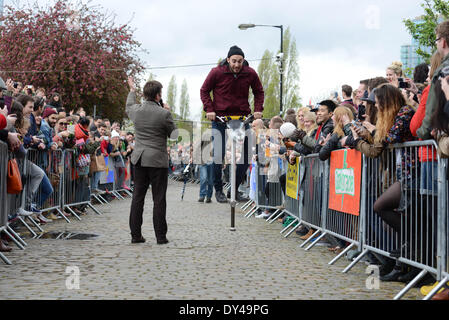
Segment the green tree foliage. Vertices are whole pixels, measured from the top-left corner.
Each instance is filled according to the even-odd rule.
[[[284,34],[283,51],[284,51],[283,64],[284,68],[283,87],[283,111],[292,108],[296,109],[301,106],[299,95],[299,76],[298,55],[296,45],[296,40],[292,36],[289,27]],[[264,118],[270,118],[279,114],[280,100],[280,87],[279,83],[280,79],[278,64],[273,57],[273,53],[268,50],[266,50],[258,67],[258,73],[265,91],[264,114]]]
[[[181,89],[181,92],[179,104],[180,110],[179,112],[181,119],[186,120],[190,117],[190,101],[188,90],[187,81],[184,79]]]
[[[407,29],[414,39],[418,42],[419,46],[416,52],[419,56],[423,57],[427,62],[430,62],[431,53],[427,52],[427,48],[431,48],[431,52],[435,52],[436,48],[435,39],[436,41],[435,29],[439,23],[443,20],[449,19],[449,2],[444,0],[425,0],[421,5],[425,12],[420,18],[421,22],[417,23],[413,21],[415,19],[404,19],[403,21]]]
[[[167,89],[167,97],[165,103],[167,103],[171,108],[173,112],[177,112],[176,104],[177,92],[177,87],[176,78],[174,75],[172,76]]]

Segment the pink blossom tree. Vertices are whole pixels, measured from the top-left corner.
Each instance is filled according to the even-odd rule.
[[[74,5],[75,9],[66,1],[57,0],[52,6],[40,7],[35,5],[31,8],[14,8],[8,5],[1,20],[0,33],[0,70],[4,79],[11,78],[24,84],[32,84],[35,88],[44,87],[47,91],[47,97],[56,92],[60,94],[65,107],[70,110],[82,107],[91,112],[94,105],[105,116],[118,121],[123,118],[128,89],[126,83],[128,74],[138,78],[144,68],[136,53],[141,44],[133,38],[133,32],[129,25],[116,26],[113,15],[101,12],[99,7],[93,7],[79,2]]]

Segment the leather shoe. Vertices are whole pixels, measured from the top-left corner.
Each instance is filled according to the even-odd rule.
[[[169,243],[168,239],[164,238],[166,239],[158,239],[157,242],[158,245],[168,244]]]
[[[402,268],[394,268],[389,274],[380,277],[380,280],[386,282],[393,282],[398,281],[398,279],[401,275],[405,275],[404,274],[401,269]]]
[[[4,244],[3,241],[0,241],[0,252],[11,252],[12,250],[12,248]]]
[[[198,202],[203,203],[205,199],[204,197],[200,197],[198,201]]]
[[[226,203],[228,202],[226,198],[226,197],[223,192],[217,192],[216,195],[216,199],[218,203]]]
[[[142,237],[136,238],[132,238],[132,242],[133,244],[138,243],[145,243],[146,241],[146,239],[141,236]]]
[[[446,289],[439,293],[435,294],[431,300],[441,301],[445,300],[449,300],[449,289]]]
[[[206,202],[205,200],[206,203],[211,203],[212,202],[211,198],[206,198]]]

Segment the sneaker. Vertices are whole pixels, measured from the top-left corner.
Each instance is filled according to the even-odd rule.
[[[198,201],[198,202],[203,203],[205,199],[204,197],[200,197]]]
[[[41,210],[39,210],[35,204],[31,204],[30,208],[33,213],[41,214],[42,213]]]
[[[226,203],[228,202],[226,197],[223,192],[216,192],[216,198],[217,202],[222,203]]]
[[[19,208],[17,212],[18,215],[24,217],[30,216],[36,213],[33,212],[24,210],[23,208]]]
[[[268,219],[271,215],[270,213],[264,212],[261,214],[256,216],[255,218],[260,219]]]
[[[206,198],[206,202],[205,200],[206,203],[211,203],[212,202],[211,198]]]

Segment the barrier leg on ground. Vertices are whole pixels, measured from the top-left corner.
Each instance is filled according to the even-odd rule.
[[[26,242],[9,226],[7,228],[8,232],[10,232],[15,238],[16,239],[25,247],[28,246]]]
[[[36,221],[30,217],[27,217],[28,219],[31,223],[33,225],[39,230],[39,232],[43,233],[44,231]]]
[[[96,213],[99,215],[102,215],[101,212],[100,212],[90,203],[86,204]]]
[[[311,241],[313,241],[311,240],[323,231],[320,230],[315,231],[312,235],[313,236],[311,236],[300,245],[300,248],[302,248]]]
[[[350,250],[355,246],[355,243],[352,243],[349,245],[339,254],[332,260],[328,263],[328,265],[332,265],[342,257]]]
[[[272,218],[271,220],[269,221],[267,220],[268,223],[271,224],[279,218],[284,214],[284,210],[280,210],[280,209],[276,211],[269,217]],[[276,213],[280,212],[279,213],[279,214]],[[273,219],[272,217],[274,217]]]
[[[252,200],[250,200],[244,204],[243,205],[242,207],[241,205],[241,209],[244,210],[248,207],[255,201]]]
[[[19,216],[19,217],[16,218],[25,226],[25,227],[33,236],[33,238],[37,237],[37,235],[31,227],[25,222],[23,218]]]
[[[3,231],[15,244],[19,249],[24,250],[25,250],[24,246],[10,233],[9,232],[8,230],[3,230]]]
[[[292,227],[296,222],[299,222],[299,219],[297,218],[295,218],[291,223],[282,230],[281,229],[280,234],[282,234]]]
[[[362,252],[362,253],[357,256],[354,261],[349,264],[342,272],[342,273],[346,273],[350,271],[365,255],[370,251],[366,249]]]
[[[310,250],[313,246],[314,246],[326,235],[328,234],[325,232],[323,232],[320,236],[309,245],[305,250],[306,251]]]
[[[66,207],[72,214],[73,215],[80,221],[83,220],[72,210],[73,209],[69,207],[71,206],[66,206]]]
[[[249,218],[255,214],[259,208],[256,206],[251,210],[243,217],[248,218]]]
[[[300,223],[299,219],[297,220],[298,222],[299,223],[295,225],[284,237],[285,238],[289,237],[291,233],[292,234],[298,227],[299,229]]]
[[[449,277],[444,277],[435,288],[430,292],[429,293],[423,300],[425,300],[426,301],[431,299],[440,289],[444,287],[447,282],[449,281]]]
[[[398,300],[402,298],[410,289],[414,287],[414,286],[421,278],[425,276],[428,272],[427,270],[422,270],[413,280],[406,285],[406,287],[401,290],[394,298],[394,300]]]

